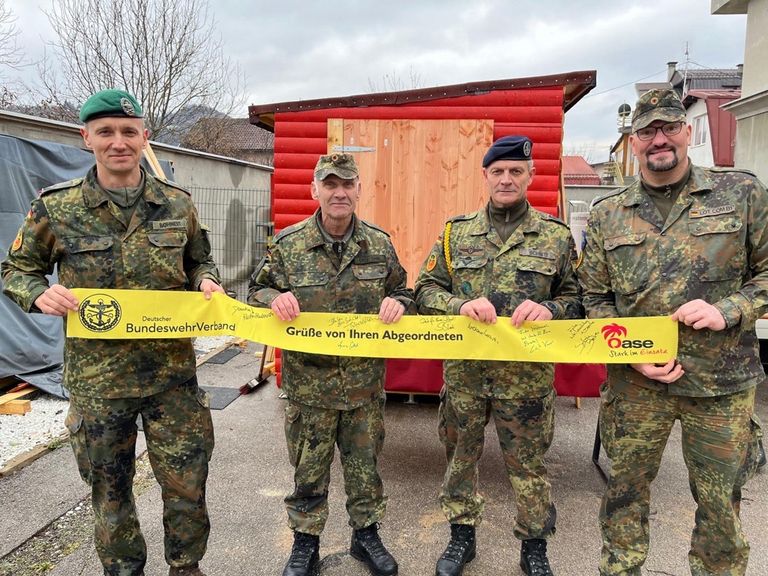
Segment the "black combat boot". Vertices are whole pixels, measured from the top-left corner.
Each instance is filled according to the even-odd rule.
[[[522,542],[520,565],[524,573],[528,576],[554,576],[547,557],[547,543],[545,539],[529,539]]]
[[[319,536],[309,534],[296,531],[294,533],[294,541],[291,554],[281,576],[315,576],[319,562]]]
[[[395,576],[398,572],[398,565],[394,558],[387,550],[383,544],[378,533],[378,525],[375,523],[365,528],[353,530],[350,548],[350,553],[353,558],[365,563],[374,576]]]
[[[170,576],[206,576],[199,567],[197,563],[189,566],[179,567],[170,567],[168,574]]]
[[[767,461],[765,448],[764,447],[762,440],[760,440],[759,443],[759,452],[758,469],[759,469],[765,466]]]
[[[438,561],[436,567],[436,576],[461,576],[465,565],[474,559],[476,552],[475,527],[471,525],[457,524],[451,524],[451,538],[444,552]]]

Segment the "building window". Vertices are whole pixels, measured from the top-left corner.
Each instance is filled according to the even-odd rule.
[[[708,139],[708,121],[707,115],[701,115],[694,118],[693,127],[693,146],[698,146],[707,143]]]

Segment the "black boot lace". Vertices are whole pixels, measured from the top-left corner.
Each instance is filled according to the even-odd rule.
[[[546,540],[542,539],[534,539],[524,541],[524,554],[530,568],[528,572],[528,576],[554,576],[547,557],[547,549]]]
[[[288,565],[295,568],[308,567],[315,552],[317,547],[317,537],[296,531],[294,541]]]
[[[384,546],[378,533],[378,528],[375,524],[357,531],[358,540],[372,558],[381,558],[389,555],[389,553]]]
[[[465,555],[471,544],[472,534],[471,526],[457,525],[451,527],[451,538],[446,549],[440,558],[452,561],[458,564],[463,562]]]

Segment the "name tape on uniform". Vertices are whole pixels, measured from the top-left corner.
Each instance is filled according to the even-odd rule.
[[[67,336],[71,338],[115,339],[173,338],[224,335],[231,335],[283,349],[330,355],[393,358],[454,359],[576,363],[608,363],[665,362],[677,356],[677,324],[667,316],[589,320],[563,320],[543,322],[527,322],[515,329],[508,318],[501,318],[493,325],[480,323],[463,316],[404,316],[398,323],[385,325],[375,315],[302,312],[293,322],[281,322],[269,309],[255,308],[216,292],[208,302],[200,292],[72,289],[80,303],[78,311],[70,312],[67,318]]]

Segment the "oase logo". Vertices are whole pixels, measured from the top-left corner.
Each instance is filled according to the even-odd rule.
[[[104,294],[94,294],[82,301],[79,308],[79,316],[82,324],[88,329],[95,332],[105,332],[114,328],[119,322],[122,316],[120,304],[113,298]]]
[[[609,348],[616,349],[622,348],[625,349],[632,349],[653,348],[654,344],[653,340],[634,340],[626,338],[628,333],[627,328],[616,323],[612,323],[605,326],[601,329],[603,337],[606,341]]]

